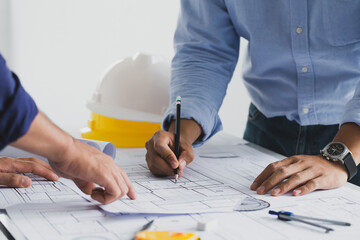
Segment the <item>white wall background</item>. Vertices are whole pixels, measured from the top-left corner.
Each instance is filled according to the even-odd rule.
[[[86,126],[90,113],[85,106],[86,100],[90,98],[105,69],[114,62],[137,52],[154,53],[162,55],[170,59],[173,55],[172,39],[176,24],[179,7],[179,1],[173,0],[29,0],[2,0],[0,6],[2,15],[8,19],[0,24],[1,38],[6,35],[5,40],[0,41],[0,50],[8,59],[8,64],[19,76],[28,92],[34,97],[39,107],[58,125],[74,135],[79,136],[79,129]],[[246,123],[248,105],[250,101],[240,77],[241,68],[239,66],[229,87],[220,115],[223,121],[225,131],[241,137]]]
[[[11,30],[11,24],[10,19],[11,21],[10,14],[10,1],[8,0],[4,0],[6,1],[0,1],[0,51],[3,56],[9,61],[11,58],[10,49],[11,51],[11,44],[10,37],[11,33],[10,28]]]

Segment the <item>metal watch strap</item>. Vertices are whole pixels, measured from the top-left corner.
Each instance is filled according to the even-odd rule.
[[[349,174],[348,181],[352,179],[357,173],[357,167],[351,153],[350,152],[344,157],[343,162],[344,160],[344,164]]]

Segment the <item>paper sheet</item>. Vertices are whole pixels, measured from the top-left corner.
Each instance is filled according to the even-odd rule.
[[[211,218],[217,218],[219,223],[218,226],[205,232],[196,230],[197,222],[205,218],[209,218],[209,214],[205,215],[198,214],[188,215],[163,215],[159,216],[153,215],[107,215],[94,205],[78,203],[59,203],[57,204],[31,204],[14,206],[7,209],[8,214],[17,226],[21,227],[22,231],[28,239],[49,239],[49,235],[53,240],[82,239],[106,239],[104,240],[117,239],[128,240],[133,239],[136,233],[141,230],[142,226],[152,220],[155,220],[150,230],[178,231],[183,232],[195,232],[201,239],[210,240],[220,239],[227,240],[237,240],[249,235],[256,231],[262,239],[286,239],[275,235],[273,231],[267,227],[257,226],[256,220],[239,213],[211,214]],[[242,229],[241,232],[237,231],[240,225]],[[242,228],[246,224],[247,228]]]
[[[307,200],[294,203],[285,200],[282,206],[278,205],[274,210],[287,209],[299,214],[315,216],[352,222],[352,227],[330,226],[336,230],[328,234],[319,229],[296,222],[283,222],[268,214],[266,209],[254,212],[240,212],[184,215],[143,215],[139,214],[127,215],[108,215],[91,203],[70,203],[44,204],[27,204],[17,205],[7,208],[7,212],[13,221],[30,240],[34,239],[38,240],[51,238],[56,240],[79,239],[118,239],[131,240],[144,224],[154,219],[154,223],[150,230],[159,230],[187,232],[193,232],[205,240],[212,240],[265,239],[270,240],[305,239],[309,240],[314,239],[357,239],[360,233],[359,218],[359,201],[351,201],[341,198],[337,201],[319,200],[318,196]],[[197,231],[196,226],[198,221],[205,218],[217,219],[218,226],[205,232]],[[359,194],[350,189],[344,188],[329,195],[342,194],[346,195],[353,194],[357,198]]]
[[[269,204],[256,198],[244,193],[240,190],[224,183],[221,179],[215,179],[204,173],[201,173],[198,168],[187,167],[184,171],[184,175],[176,184],[172,177],[168,178],[157,178],[152,175],[145,164],[134,164],[130,165],[123,165],[122,169],[126,171],[134,186],[138,196],[136,200],[131,200],[125,197],[108,205],[101,206],[106,211],[116,213],[139,213],[174,214],[219,212],[244,211],[252,211],[267,208]]]
[[[222,146],[215,148],[203,148],[197,151],[197,156],[193,163],[188,166],[184,171],[184,175],[176,185],[172,178],[156,178],[150,173],[144,160],[145,156],[144,150],[123,150],[117,155],[122,159],[117,161],[127,173],[129,177],[132,181],[138,195],[138,199],[134,201],[130,200],[126,197],[111,204],[101,207],[106,211],[114,213],[122,212],[131,213],[155,213],[174,214],[219,212],[242,211],[252,211],[266,208],[270,205],[265,201],[261,201],[254,196],[250,196],[249,191],[250,181],[254,179],[255,174],[263,169],[263,163],[277,160],[277,159],[250,147],[245,144],[240,144],[236,147]],[[232,159],[236,165],[240,160],[244,166],[235,172],[231,165],[226,165],[219,163],[224,159]],[[211,168],[207,167],[210,159],[216,164]],[[252,156],[251,162],[246,157],[250,155]]]
[[[31,174],[24,174],[32,179],[32,185],[28,188],[8,188],[6,187],[0,188],[0,209],[3,209],[9,206],[21,203],[52,203],[68,201],[75,202],[86,202],[85,198],[83,196],[72,181],[66,179],[60,178],[59,181],[49,181],[44,178]]]
[[[220,146],[216,148],[212,147],[211,151],[204,148],[197,150],[197,155],[208,156],[196,159],[190,166],[194,169],[203,171],[210,176],[212,180],[217,181],[222,180],[224,184],[240,190],[244,193],[271,202],[271,207],[263,210],[248,212],[213,213],[205,214],[179,215],[151,215],[133,214],[109,215],[98,209],[93,203],[80,203],[32,204],[22,204],[7,208],[8,215],[29,239],[56,239],[87,239],[91,236],[95,239],[133,239],[135,233],[150,220],[155,219],[154,228],[158,230],[170,230],[195,232],[203,239],[208,240],[221,239],[225,240],[250,239],[317,239],[357,239],[360,234],[360,192],[358,187],[351,188],[349,183],[343,188],[325,191],[319,191],[300,197],[295,197],[288,195],[280,197],[272,197],[268,195],[259,196],[249,189],[249,185],[258,173],[269,163],[283,157],[275,154],[270,154],[265,150],[249,145],[240,145],[236,146]],[[323,230],[299,223],[279,221],[276,217],[268,214],[269,209],[277,211],[282,210],[292,211],[296,214],[350,222],[353,226],[347,227],[330,225],[336,231],[326,234]],[[127,150],[121,149],[117,161],[121,166],[132,165],[138,165],[144,162],[145,149],[133,149]],[[204,232],[196,232],[196,223],[200,218],[210,218],[218,219],[219,226],[215,229]],[[230,153],[238,157],[228,157]],[[219,158],[212,158],[215,154]]]

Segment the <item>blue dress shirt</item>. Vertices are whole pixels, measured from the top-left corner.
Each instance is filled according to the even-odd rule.
[[[354,122],[360,125],[360,45],[360,1],[350,0],[276,0],[182,0],[178,24],[174,39],[175,55],[172,64],[172,77],[170,86],[171,104],[164,117],[163,128],[167,129],[175,114],[175,99],[178,95],[182,97],[182,118],[194,119],[200,124],[204,132],[203,142],[222,128],[218,113],[237,62],[239,53],[240,37],[247,39],[249,43],[243,68],[243,79],[253,102],[266,117],[284,116],[303,125],[327,125]],[[234,109],[240,103],[233,102]]]
[[[0,53],[0,150],[10,143],[17,140],[27,132],[31,123],[37,114],[38,110],[34,101],[23,88],[17,76],[9,70],[4,59]]]

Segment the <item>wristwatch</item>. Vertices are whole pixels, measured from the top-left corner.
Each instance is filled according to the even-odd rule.
[[[332,142],[328,144],[320,151],[320,152],[323,157],[330,161],[336,162],[338,161],[345,165],[346,168],[349,175],[348,180],[348,181],[354,177],[357,173],[357,167],[352,155],[351,151],[346,147],[346,145],[340,142]]]

